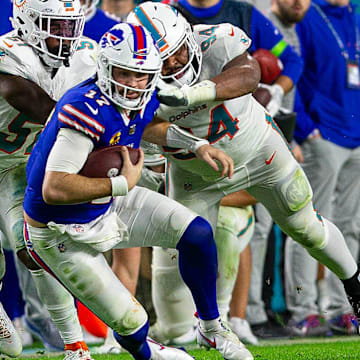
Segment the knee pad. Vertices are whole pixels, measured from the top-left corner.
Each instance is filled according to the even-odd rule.
[[[147,323],[148,319],[147,313],[143,307],[138,303],[136,299],[132,297],[134,303],[133,306],[129,307],[122,318],[116,321],[111,324],[112,329],[121,335],[126,336],[130,335],[134,333],[140,329]]]
[[[320,249],[324,247],[327,241],[326,228],[323,218],[321,217],[313,207],[312,203],[308,203],[307,205],[297,212],[291,216],[287,217],[286,224],[279,224],[284,231],[291,237],[296,241],[305,247],[309,249]]]
[[[178,267],[178,251],[174,249],[166,249],[155,247],[153,251],[152,276],[152,295],[154,307],[157,315],[157,323],[162,333],[170,339],[183,335],[193,326],[196,320],[194,316],[195,306],[190,291],[182,280]]]
[[[284,214],[290,215],[291,214],[298,211],[311,201],[313,193],[311,187],[307,178],[303,170],[299,166],[293,172],[283,179],[281,181],[276,187],[275,190],[279,196],[275,197],[280,209],[283,209]]]

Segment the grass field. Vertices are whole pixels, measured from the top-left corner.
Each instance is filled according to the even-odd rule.
[[[254,360],[341,360],[360,360],[360,339],[356,337],[331,337],[333,338],[321,339],[291,340],[277,341],[269,342],[271,341],[262,342],[260,346],[250,346],[248,347],[254,356]],[[209,351],[194,348],[188,352],[197,360],[219,360],[223,359],[220,354],[213,350]],[[34,353],[35,349],[25,349],[24,354],[21,358],[41,360],[40,359],[62,360],[64,356],[60,354],[41,354],[40,352]],[[132,359],[128,354],[112,355],[107,355],[93,354],[94,360],[128,360]],[[96,348],[91,347],[94,352]]]

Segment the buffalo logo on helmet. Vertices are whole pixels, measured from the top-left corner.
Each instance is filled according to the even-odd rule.
[[[100,41],[100,46],[103,48],[108,46],[112,46],[113,47],[120,43],[124,40],[123,31],[115,27],[111,29],[111,32],[106,32],[102,37]]]

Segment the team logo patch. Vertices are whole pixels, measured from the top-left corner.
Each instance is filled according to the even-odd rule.
[[[57,246],[60,253],[61,252],[62,253],[66,251],[66,248],[64,244],[63,243],[59,243],[61,244],[57,244],[59,245]]]
[[[14,3],[15,6],[19,8],[23,6],[27,1],[28,0],[15,0]]]
[[[249,38],[248,38],[244,36],[242,36],[240,40],[240,42],[244,44],[244,45],[248,45],[249,43]]]
[[[123,32],[121,29],[117,29],[116,27],[112,29],[111,32],[108,32],[103,35],[100,41],[100,46],[102,47],[113,46],[113,47],[120,43],[124,40]]]
[[[65,11],[74,11],[73,2],[73,0],[61,0],[64,4]]]
[[[190,183],[184,183],[184,190],[187,191],[191,191],[192,189],[192,184]]]
[[[79,233],[83,233],[85,230],[83,226],[81,225],[76,224],[72,226],[74,227],[72,228],[76,231],[75,232]]]
[[[129,134],[129,135],[133,135],[134,134],[136,129],[136,125],[135,124],[131,126],[130,125]]]
[[[121,135],[121,131],[120,131],[116,133],[115,133],[111,139],[110,140],[109,144],[111,145],[115,145],[119,143]]]

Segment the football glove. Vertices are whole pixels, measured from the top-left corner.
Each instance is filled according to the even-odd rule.
[[[281,106],[283,97],[284,95],[284,91],[282,87],[280,85],[276,84],[273,85],[259,84],[259,86],[268,89],[271,95],[271,99],[267,105],[266,108],[270,115],[273,117],[276,115],[279,110]]]
[[[158,92],[158,97],[161,103],[166,105],[175,107],[182,106],[190,106],[206,102],[215,100],[216,96],[216,84],[209,80],[205,80],[195,85],[190,87],[187,85],[182,86],[180,89],[176,87],[170,87],[163,89]]]

